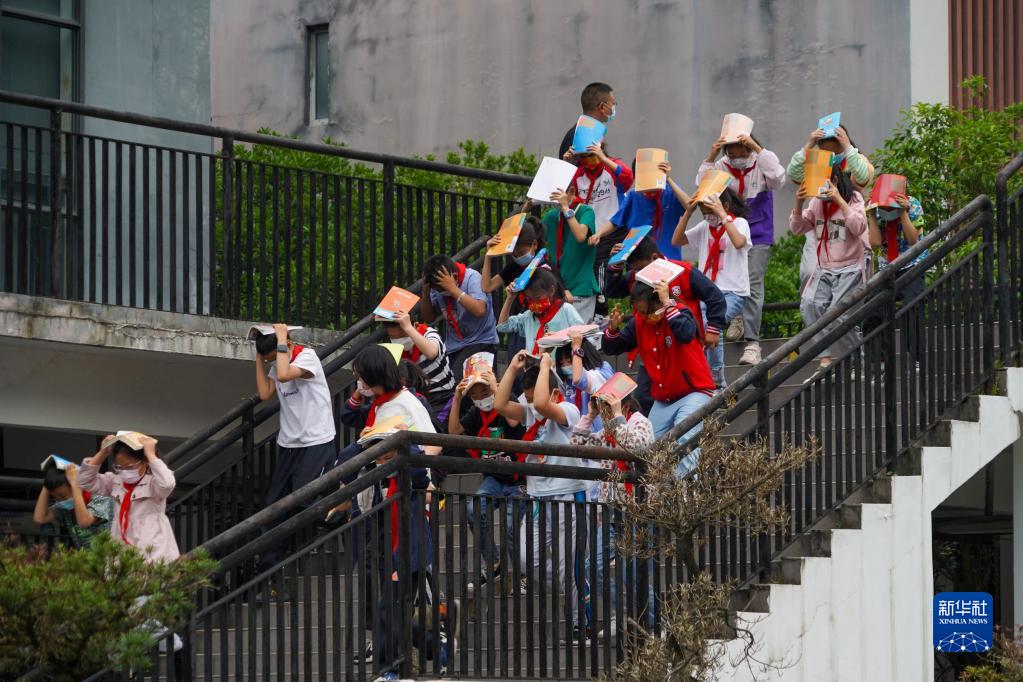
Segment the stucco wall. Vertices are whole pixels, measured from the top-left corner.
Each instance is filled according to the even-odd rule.
[[[630,160],[638,146],[662,146],[670,150],[677,175],[690,181],[728,111],[742,111],[756,119],[755,134],[785,160],[798,148],[821,114],[841,109],[858,145],[870,151],[890,132],[900,108],[910,105],[910,0],[875,0],[853,3],[756,0],[645,2],[427,0],[411,3],[400,0],[219,0],[211,7],[211,48],[214,122],[252,130],[264,126],[312,139],[328,135],[359,149],[409,154],[445,151],[464,138],[483,139],[499,152],[521,147],[536,153],[555,153],[562,135],[578,114],[581,87],[592,80],[608,81],[615,88],[620,106],[608,137],[612,152]],[[330,22],[332,116],[328,126],[307,126],[307,25]],[[790,209],[787,194],[778,215]],[[947,49],[937,36],[939,57]],[[913,74],[929,75],[920,65]]]

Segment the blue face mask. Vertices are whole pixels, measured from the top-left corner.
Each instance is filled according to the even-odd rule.
[[[901,212],[900,210],[894,210],[878,208],[877,213],[878,219],[882,221],[893,221],[897,220],[900,216]]]
[[[525,266],[529,264],[534,257],[534,253],[528,252],[520,256],[512,256],[515,263],[521,266]]]
[[[573,373],[573,367],[570,365],[565,365],[563,366],[559,366],[558,370],[561,375],[567,378],[572,377]]]
[[[56,502],[54,505],[56,508],[69,511],[74,509],[74,501],[71,497],[69,499],[61,501]]]

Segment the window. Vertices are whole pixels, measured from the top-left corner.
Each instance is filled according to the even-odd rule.
[[[309,92],[309,104],[310,122],[316,124],[324,124],[329,121],[330,115],[329,80],[330,76],[329,61],[329,32],[327,24],[309,28],[309,69],[310,73]]]

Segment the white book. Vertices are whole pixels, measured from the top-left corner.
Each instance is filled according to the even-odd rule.
[[[541,203],[551,203],[551,194],[555,191],[566,191],[577,170],[576,166],[562,160],[551,157],[544,157],[539,167],[527,194],[528,198]]]
[[[247,340],[254,340],[260,336],[265,335],[274,334],[274,329],[272,324],[257,324],[250,326],[246,336]],[[290,334],[291,331],[303,329],[303,326],[295,326],[289,325],[287,328]]]

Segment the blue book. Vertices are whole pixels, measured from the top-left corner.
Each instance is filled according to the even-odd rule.
[[[62,471],[67,469],[68,466],[72,464],[72,462],[56,454],[50,454],[41,464],[40,468],[44,471],[51,465]]]
[[[591,117],[585,115],[581,115],[578,120],[576,126],[572,144],[572,148],[576,154],[581,154],[586,153],[587,148],[593,144],[600,144],[607,130],[605,125],[599,121]]]
[[[640,241],[652,230],[652,226],[648,225],[631,228],[622,244],[622,248],[608,260],[608,265],[616,265],[625,263]]]
[[[539,251],[516,280],[512,284],[512,290],[516,292],[524,291],[537,267],[541,264],[546,254],[546,248]]]
[[[832,138],[836,137],[838,128],[841,121],[841,112],[835,112],[819,119],[818,124],[818,128],[824,131],[824,138]]]

